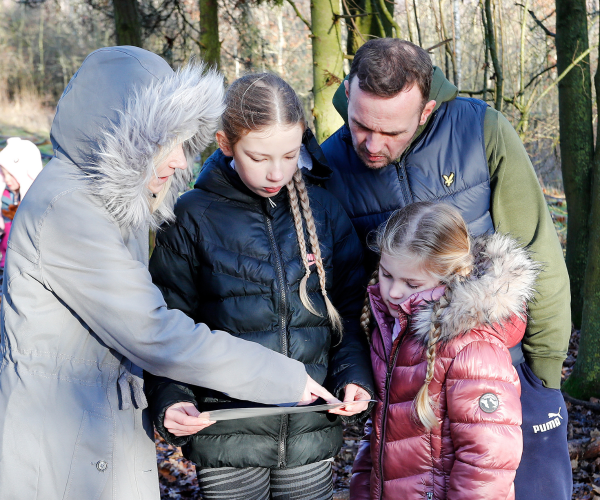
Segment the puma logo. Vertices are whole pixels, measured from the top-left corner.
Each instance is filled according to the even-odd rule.
[[[452,172],[448,175],[444,175],[444,173],[442,176],[444,180],[444,184],[448,187],[452,185],[454,181],[455,176],[454,172]]]
[[[563,423],[560,421],[564,418],[560,414],[562,407],[560,407],[557,413],[551,413],[553,412],[548,413],[548,417],[550,420],[546,423],[537,425],[533,425],[533,429],[534,433],[543,432],[559,427]]]
[[[561,419],[562,421],[563,417],[560,414],[562,407],[559,407],[559,409],[557,413],[548,413],[548,418],[552,419],[557,417]]]

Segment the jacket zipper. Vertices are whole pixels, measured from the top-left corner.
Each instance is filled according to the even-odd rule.
[[[389,402],[389,384],[390,386],[392,372],[396,362],[399,351],[400,344],[402,343],[402,339],[398,339],[395,348],[392,353],[392,357],[391,361],[388,365],[386,376],[385,393],[385,401],[382,416],[382,424],[381,443],[379,453],[380,486],[380,499],[384,498],[383,497],[384,482],[382,470],[383,452],[385,442],[386,422],[387,411]]]
[[[431,492],[427,492],[426,495],[427,500],[432,500],[433,498],[433,493]]]
[[[287,307],[286,286],[283,274],[283,268],[280,253],[277,246],[270,218],[266,215],[266,223],[271,244],[275,256],[277,277],[280,289],[281,297],[279,308],[279,323],[280,329],[281,351],[283,355],[288,356],[287,325]],[[284,414],[281,418],[281,422],[279,436],[279,444],[278,467],[283,468],[286,466],[286,443],[288,424],[288,416]]]
[[[405,166],[405,160],[404,158],[397,162],[396,165],[397,173],[401,188],[404,200],[405,206],[412,203],[412,197],[409,190],[407,186],[408,181],[407,178],[407,174]]]

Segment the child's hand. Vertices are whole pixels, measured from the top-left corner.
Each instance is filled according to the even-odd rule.
[[[369,393],[361,387],[355,384],[349,384],[345,387],[344,402],[350,402],[358,400],[368,400],[372,398]],[[365,411],[368,407],[368,401],[363,401],[359,403],[348,404],[341,408],[334,410],[329,410],[329,412],[343,416],[351,416]]]
[[[183,436],[192,435],[197,433],[214,423],[203,418],[197,418],[200,413],[196,407],[191,402],[180,402],[169,407],[165,413],[164,426],[169,432],[176,436]]]

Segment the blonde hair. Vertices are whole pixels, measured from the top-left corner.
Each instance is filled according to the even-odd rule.
[[[427,366],[425,381],[414,401],[414,406],[417,416],[426,428],[430,430],[439,425],[433,409],[434,404],[429,395],[429,385],[433,379],[435,372],[436,349],[441,333],[441,317],[444,309],[450,304],[455,283],[470,274],[473,268],[473,257],[471,251],[471,240],[466,223],[458,211],[453,207],[444,203],[417,202],[394,212],[387,221],[376,230],[368,246],[380,256],[383,252],[393,258],[410,259],[420,268],[446,286],[445,294],[434,304],[431,317],[431,327],[429,332],[426,352]],[[361,325],[370,341],[370,328],[371,312],[369,299],[367,294],[361,316]],[[368,285],[375,285],[378,281],[379,269],[375,270]]]
[[[156,155],[153,159],[153,167],[152,172],[154,176],[158,178],[157,171],[159,167],[182,141],[174,140],[167,145],[161,147]],[[149,200],[150,210],[152,214],[160,208],[168,194],[173,181],[173,176],[169,176],[169,177],[158,194],[150,195]]]
[[[291,127],[299,124],[305,130],[306,124],[303,106],[295,91],[280,77],[267,73],[247,75],[236,80],[227,91],[225,98],[225,110],[222,117],[222,129],[231,149],[242,136],[252,131],[257,131],[276,125]],[[308,192],[299,168],[290,182],[286,185],[300,253],[305,270],[305,274],[300,283],[299,292],[302,304],[313,314],[320,316],[310,300],[307,290],[307,281],[311,273],[308,257],[304,223],[308,234],[311,250],[314,256],[321,292],[326,305],[328,318],[334,330],[341,336],[343,328],[341,316],[330,300],[326,287],[326,277],[315,223],[309,201]]]

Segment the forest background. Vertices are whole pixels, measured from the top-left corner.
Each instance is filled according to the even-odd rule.
[[[482,99],[503,112],[513,124],[528,151],[547,200],[563,248],[571,281],[573,324],[572,344],[564,369],[566,398],[570,401],[570,446],[578,488],[574,498],[600,498],[600,321],[600,155],[596,147],[598,121],[597,102],[600,0],[18,0],[0,0],[0,147],[9,135],[33,138],[47,159],[53,155],[48,136],[55,107],[64,88],[87,54],[99,47],[128,44],[141,46],[164,57],[174,68],[186,63],[192,56],[201,58],[222,70],[227,83],[248,72],[269,71],[279,74],[293,86],[303,100],[309,121],[321,142],[343,124],[331,104],[331,97],[347,73],[355,50],[369,38],[390,36],[408,39],[429,51],[433,60],[464,95]],[[159,444],[164,495],[169,495],[170,481],[193,486],[194,478],[176,452]],[[349,429],[337,474],[347,478],[359,429]]]

